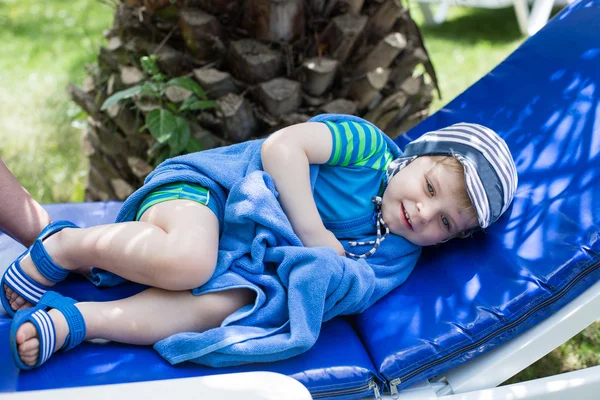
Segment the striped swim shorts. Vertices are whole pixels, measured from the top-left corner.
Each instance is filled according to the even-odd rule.
[[[144,212],[154,205],[170,200],[185,199],[194,201],[207,206],[211,209],[216,216],[218,216],[216,206],[213,199],[211,199],[209,190],[199,185],[182,182],[176,182],[160,186],[148,193],[141,203],[136,214],[136,221],[140,220]]]

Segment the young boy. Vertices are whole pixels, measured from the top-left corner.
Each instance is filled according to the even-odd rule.
[[[202,288],[218,279],[220,262],[236,249],[220,249],[219,241],[229,228],[223,224],[229,192],[237,189],[231,171],[249,171],[240,146],[213,152],[204,174],[226,174],[220,185],[199,185],[207,181],[193,178],[192,156],[183,156],[166,162],[147,178],[146,184],[128,200],[117,218],[121,223],[78,229],[70,223],[53,223],[41,233],[39,240],[10,266],[2,280],[6,292],[2,302],[9,315],[16,312],[11,329],[11,345],[18,368],[27,369],[41,365],[58,349],[68,350],[85,339],[100,338],[131,344],[152,344],[182,332],[202,332],[218,327],[235,312],[259,301],[256,292],[239,285],[202,292]],[[321,115],[306,123],[284,128],[263,141],[250,142],[247,153],[260,149],[259,165],[270,175],[279,194],[278,200],[301,244],[307,248],[331,248],[339,255],[356,260],[363,260],[389,250],[382,243],[388,237],[389,246],[401,246],[406,259],[401,276],[392,282],[381,280],[376,272],[364,279],[383,283],[373,296],[366,297],[363,306],[345,309],[342,313],[360,311],[404,281],[416,262],[419,246],[433,245],[490,225],[504,213],[512,201],[517,182],[515,165],[504,141],[494,132],[480,125],[460,124],[429,133],[409,144],[402,155],[394,143],[374,126],[356,117]],[[129,280],[151,286],[148,290],[126,299],[102,303],[76,302],[49,291],[54,283],[65,278],[69,272],[93,273],[92,265]],[[353,253],[353,246],[366,246],[366,251]],[[376,240],[365,242],[355,241],[373,235]],[[392,241],[389,232],[405,239]],[[278,275],[286,266],[282,263],[276,267]],[[237,203],[236,207],[253,206],[249,203]],[[176,356],[168,361],[179,362],[184,359]],[[318,176],[312,173],[314,166],[319,166]]]

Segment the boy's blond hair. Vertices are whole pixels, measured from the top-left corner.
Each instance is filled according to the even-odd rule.
[[[461,211],[465,210],[469,226],[478,226],[478,220],[476,212],[468,195],[464,177],[464,166],[455,157],[446,155],[432,155],[431,157],[434,162],[434,166],[438,163],[440,163],[450,171],[460,177],[459,182],[459,187],[453,190],[453,193],[458,203],[459,210]],[[472,228],[462,231],[455,236],[463,238],[471,236],[476,228]]]

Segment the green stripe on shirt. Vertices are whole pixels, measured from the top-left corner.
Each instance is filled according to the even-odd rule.
[[[373,160],[372,158],[376,152],[377,144],[378,139],[380,136],[371,125],[365,125],[368,129],[370,131],[365,134],[370,135],[370,148],[368,154],[365,155],[363,160],[362,160],[354,165],[360,166],[364,166],[370,162],[372,165]]]
[[[329,121],[325,121],[325,122],[330,128],[333,132],[335,137],[333,141],[333,146],[335,146],[332,150],[333,157],[332,160],[327,164],[332,164],[332,165],[337,163],[340,157],[341,151],[340,134],[336,124],[332,123]]]
[[[385,155],[382,155],[377,158],[377,159],[373,164],[371,168],[378,170],[379,170],[383,160],[384,160]]]
[[[365,142],[366,142],[365,132],[362,126],[363,125],[357,124],[359,123],[354,123],[354,125],[359,135],[359,145],[357,157],[355,164],[357,164],[362,161],[366,158],[364,153],[366,144]]]
[[[346,137],[347,147],[345,150],[346,154],[345,155],[344,161],[339,165],[341,166],[348,166],[351,160],[352,153],[354,148],[353,137],[353,135],[350,127],[348,123],[349,122],[344,122],[340,124],[344,129]]]
[[[388,151],[386,151],[385,156],[385,161],[382,170],[387,170],[388,167],[392,160],[392,156],[390,152]]]
[[[372,126],[368,125],[367,126],[371,135],[371,145],[369,153],[369,157],[371,157],[376,151],[376,147],[377,139],[379,135],[378,134]]]
[[[369,124],[350,121],[340,123],[336,123],[329,121],[323,121],[329,128],[332,134],[332,152],[327,163],[328,165],[365,167],[378,170],[385,170],[391,161],[391,155],[387,147],[386,142],[382,134]],[[370,141],[369,145],[366,141]]]

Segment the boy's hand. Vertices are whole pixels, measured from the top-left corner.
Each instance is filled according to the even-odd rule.
[[[345,256],[345,251],[342,244],[335,236],[332,232],[326,229],[321,229],[316,231],[308,233],[300,237],[302,242],[305,247],[328,247],[334,249],[338,255]]]

